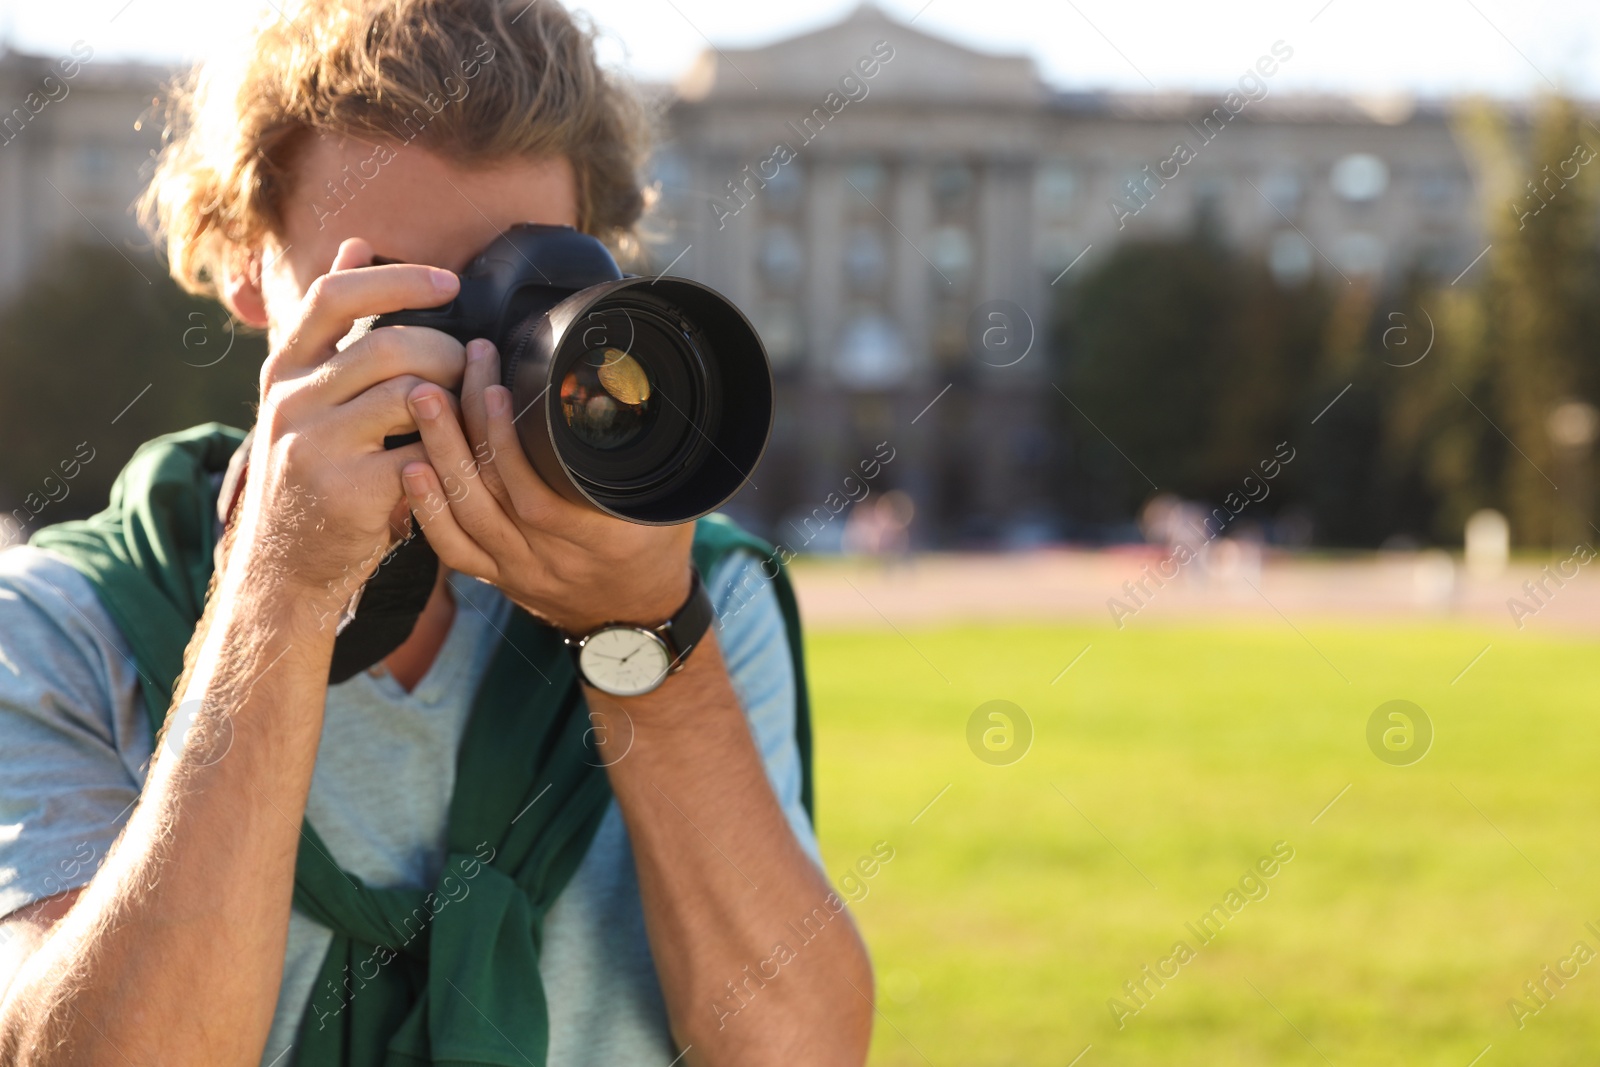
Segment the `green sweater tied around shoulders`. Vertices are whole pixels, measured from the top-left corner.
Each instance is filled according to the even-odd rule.
[[[295,874],[293,905],[335,933],[299,1029],[296,1060],[305,1067],[527,1066],[546,1064],[549,1018],[539,971],[542,920],[582,860],[611,798],[610,784],[593,748],[585,702],[571,659],[556,631],[517,608],[477,691],[458,755],[456,785],[448,811],[448,857],[433,889],[374,887],[341,869],[308,821],[302,828]],[[213,422],[142,444],[116,479],[107,509],[88,519],[42,528],[30,542],[66,560],[87,578],[132,650],[154,735],[158,736],[182,669],[184,651],[204,608],[218,533],[216,506],[220,476],[245,433]],[[811,812],[809,715],[797,606],[787,574],[770,546],[719,515],[697,522],[692,560],[704,579],[733,551],[760,556],[781,604],[796,678],[796,736],[802,762],[803,802]]]

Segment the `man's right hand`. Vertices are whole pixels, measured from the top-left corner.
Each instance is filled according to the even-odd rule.
[[[284,332],[260,370],[261,400],[234,554],[251,573],[286,584],[297,593],[316,599],[320,612],[337,611],[376,567],[388,545],[406,533],[402,467],[427,457],[420,442],[386,452],[383,438],[418,429],[406,403],[407,393],[426,380],[453,392],[460,388],[465,365],[464,346],[444,333],[424,327],[386,327],[370,332],[341,350],[336,347],[358,319],[399,310],[436,307],[455,297],[460,281],[450,271],[414,264],[370,265],[374,251],[366,241],[352,238],[342,243],[328,273],[315,280],[303,297],[295,323]]]

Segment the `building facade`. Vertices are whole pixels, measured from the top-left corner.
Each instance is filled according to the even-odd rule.
[[[1071,272],[1090,268],[1122,240],[1182,233],[1204,209],[1230,243],[1260,250],[1285,284],[1312,274],[1393,275],[1416,263],[1454,274],[1481,252],[1472,182],[1443,108],[1396,100],[1293,97],[1273,92],[1273,78],[1293,63],[1292,49],[1279,41],[1231,91],[1208,96],[1061,93],[1043,84],[1028,57],[988,55],[930,35],[865,4],[838,24],[762,48],[707,50],[675,88],[667,115],[670,135],[656,166],[662,192],[660,262],[726,291],[751,314],[772,352],[782,400],[768,461],[740,504],[778,537],[824,540],[807,523],[858,461],[887,439],[897,454],[887,483],[909,491],[921,513],[916,527],[922,544],[1024,540],[1048,531],[1052,388],[1048,337],[1052,298]]]
[[[136,225],[130,206],[140,192],[159,141],[159,128],[151,119],[157,91],[171,71],[158,66],[98,60],[91,45],[82,41],[60,55],[36,56],[0,51],[0,300],[15,294],[33,269],[59,245],[69,242],[108,242],[148,274],[152,246]]]

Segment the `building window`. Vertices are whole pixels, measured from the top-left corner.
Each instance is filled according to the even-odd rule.
[[[794,301],[782,299],[770,299],[760,303],[756,310],[754,324],[766,348],[775,372],[781,372],[800,365],[804,347],[803,319]]]
[[[1303,284],[1310,276],[1314,266],[1314,251],[1306,239],[1294,230],[1283,230],[1275,233],[1269,245],[1268,260],[1269,269],[1276,283],[1286,288]]]
[[[1418,177],[1417,190],[1419,198],[1424,204],[1432,206],[1442,206],[1447,204],[1453,199],[1454,187],[1450,174],[1442,170],[1430,169],[1425,171]]]
[[[928,242],[928,256],[934,267],[943,277],[936,280],[943,285],[948,278],[948,285],[959,288],[967,286],[971,281],[974,261],[973,242],[967,230],[959,226],[941,226],[934,230]]]
[[[887,171],[881,163],[871,160],[858,160],[848,165],[843,175],[854,191],[848,195],[853,200],[852,213],[860,217],[875,216],[878,210],[886,210],[883,201],[887,192]]]
[[[899,326],[883,312],[865,312],[848,320],[842,333],[835,368],[836,377],[847,386],[859,389],[887,389],[903,385],[911,373],[911,358]]]
[[[1436,278],[1448,278],[1456,274],[1464,263],[1470,261],[1474,253],[1469,251],[1458,241],[1443,240],[1425,244],[1417,251],[1417,261],[1424,272]]]
[[[1052,278],[1071,264],[1084,249],[1084,241],[1072,230],[1064,226],[1040,228],[1035,237],[1035,251],[1037,265],[1048,272]]]
[[[941,216],[947,216],[964,210],[970,205],[974,183],[974,177],[971,167],[963,163],[945,163],[934,168],[931,185],[936,209]]]
[[[1267,172],[1261,180],[1260,188],[1263,195],[1272,207],[1286,216],[1294,217],[1300,209],[1303,193],[1303,184],[1299,176],[1291,171],[1279,169]]]
[[[1070,214],[1078,184],[1076,171],[1065,160],[1050,160],[1042,164],[1036,175],[1036,200],[1040,214],[1047,218],[1057,219]]]
[[[87,181],[96,185],[105,185],[110,181],[114,167],[114,156],[109,147],[102,141],[93,140],[84,143],[80,149],[80,172]]]
[[[769,287],[775,290],[783,291],[791,289],[800,282],[804,265],[804,257],[801,244],[793,229],[784,225],[773,225],[766,228],[762,233],[759,250],[760,267],[763,278]]]
[[[1378,199],[1386,191],[1389,180],[1389,169],[1382,159],[1369,153],[1354,153],[1341,158],[1333,167],[1330,173],[1330,183],[1335,192],[1342,198],[1352,203],[1366,203]]]
[[[964,301],[945,298],[934,301],[931,328],[930,345],[934,358],[942,368],[953,369],[965,364],[968,358],[968,318],[971,310]]]
[[[1197,224],[1217,227],[1219,232],[1226,232],[1225,206],[1230,192],[1230,178],[1224,175],[1212,174],[1199,174],[1190,184],[1193,191],[1191,205],[1192,215]]]
[[[1441,168],[1424,170],[1418,177],[1416,184],[1416,195],[1421,211],[1427,218],[1438,221],[1446,221],[1461,200],[1461,184],[1455,174]]]
[[[689,166],[681,154],[671,150],[663,150],[656,153],[650,161],[649,169],[650,181],[660,184],[663,196],[672,197],[689,189],[690,183]]]
[[[1343,234],[1336,241],[1334,247],[1334,257],[1344,271],[1351,274],[1377,274],[1383,269],[1387,251],[1382,240],[1373,234],[1359,231],[1351,231]]]
[[[881,288],[888,274],[888,256],[883,238],[876,227],[856,226],[848,237],[844,253],[845,276],[850,286],[875,291]]]
[[[792,159],[789,163],[781,165],[773,177],[763,179],[768,183],[762,193],[764,200],[764,210],[771,214],[783,215],[796,211],[800,204],[804,187],[804,175],[801,162]]]

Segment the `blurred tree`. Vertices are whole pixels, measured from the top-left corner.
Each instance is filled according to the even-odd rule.
[[[1440,495],[1426,473],[1427,452],[1461,406],[1461,397],[1451,389],[1452,365],[1442,351],[1438,307],[1445,298],[1435,290],[1433,279],[1414,269],[1392,287],[1380,289],[1370,277],[1358,276],[1339,286],[1326,326],[1304,433],[1309,445],[1307,460],[1296,473],[1305,504],[1313,516],[1319,543],[1370,548],[1398,538],[1422,544],[1434,540]]]
[[[1466,517],[1483,506],[1506,511],[1518,544],[1561,547],[1594,535],[1595,450],[1560,452],[1552,441],[1552,413],[1569,399],[1600,406],[1600,152],[1600,130],[1569,101],[1549,98],[1516,123],[1483,103],[1467,107],[1458,125],[1460,139],[1476,174],[1490,250],[1464,285],[1412,271],[1387,290],[1363,276],[1280,288],[1256,259],[1223,249],[1201,225],[1188,239],[1124,243],[1059,300],[1057,334],[1063,343],[1061,426],[1076,460],[1065,474],[1063,502],[1099,524],[1131,518],[1151,490],[1131,462],[1166,490],[1214,504],[1279,440],[1289,440],[1299,456],[1258,514],[1292,504],[1309,512],[1319,544],[1374,547],[1395,536],[1459,545]]]
[[[1218,243],[1202,224],[1188,238],[1125,242],[1059,300],[1055,334],[1064,353],[1060,420],[1077,456],[1091,457],[1068,475],[1086,492],[1072,494],[1080,515],[1087,506],[1100,521],[1131,516],[1153,492],[1134,464],[1163,490],[1197,499],[1220,500],[1271,455],[1277,442],[1294,437],[1291,424],[1304,402],[1305,384],[1320,348],[1319,333],[1326,314],[1327,293],[1318,282],[1280,287],[1259,259],[1239,256]]]
[[[1600,132],[1570,100],[1546,99],[1536,107],[1526,138],[1518,137],[1504,115],[1481,103],[1467,109],[1460,124],[1461,137],[1477,176],[1492,251],[1483,264],[1480,283],[1469,299],[1445,302],[1448,334],[1464,349],[1450,364],[1460,373],[1450,382],[1458,407],[1478,406],[1476,425],[1463,412],[1429,447],[1428,473],[1447,502],[1439,519],[1459,538],[1459,522],[1470,507],[1492,501],[1507,511],[1517,543],[1540,547],[1588,529],[1592,518],[1572,483],[1564,496],[1557,487],[1558,469],[1548,424],[1554,408],[1567,399],[1600,400],[1600,311],[1595,298],[1600,280],[1596,217],[1600,194]],[[1578,479],[1593,477],[1590,469],[1568,472]]]
[[[1381,426],[1384,383],[1376,376],[1368,340],[1379,297],[1369,279],[1363,277],[1336,284],[1321,334],[1318,360],[1305,382],[1307,390],[1295,435],[1302,444],[1290,482],[1297,500],[1311,517],[1318,543],[1337,545],[1371,545],[1375,529],[1387,530],[1392,520],[1389,495],[1376,492],[1377,474],[1383,467]]]
[[[91,513],[104,505],[111,482],[138,444],[152,437],[212,419],[243,427],[251,424],[266,341],[234,323],[218,304],[183,293],[157,263],[142,257],[133,262],[109,245],[63,247],[0,312],[0,420],[6,446],[0,450],[0,509],[23,526],[23,537],[44,525]],[[5,543],[8,524],[0,527],[0,545]]]

